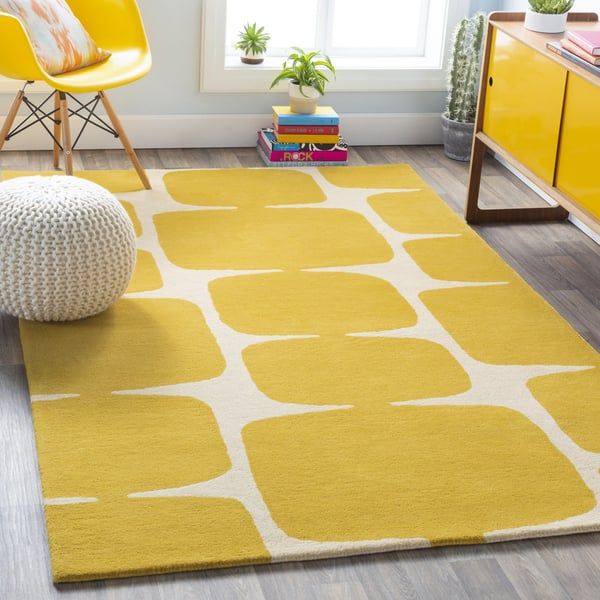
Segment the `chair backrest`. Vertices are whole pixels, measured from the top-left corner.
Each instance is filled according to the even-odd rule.
[[[44,78],[42,68],[38,62],[33,49],[23,25],[17,17],[0,12],[0,75],[17,80],[40,80]]]
[[[99,46],[110,51],[133,50],[148,53],[149,47],[138,6],[135,0],[67,0],[70,7]],[[19,80],[44,80],[45,76],[38,62],[26,32],[21,22],[14,16],[0,13],[0,75]]]
[[[98,46],[111,51],[127,49],[134,49],[148,50],[148,44],[140,12],[136,0],[66,0],[73,12],[77,16]]]

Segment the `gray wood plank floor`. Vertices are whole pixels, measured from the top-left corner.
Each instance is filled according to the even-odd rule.
[[[0,600],[42,600],[59,598],[76,600],[195,599],[307,600],[312,599],[360,600],[399,599],[423,600],[498,599],[594,600],[600,597],[600,533],[477,546],[450,547],[328,560],[55,586],[51,581],[26,381],[17,327],[13,318],[0,315]],[[567,222],[558,224],[495,226],[476,228],[480,235],[567,319],[593,345],[600,350],[600,247]],[[445,159],[440,147],[361,147],[351,151],[351,164],[410,163],[456,212],[462,212],[468,166]],[[262,166],[253,149],[142,150],[139,157],[147,168]],[[519,181],[490,159],[483,177],[483,202],[488,206],[533,204],[542,202]],[[3,152],[0,158],[0,169],[51,169],[50,152]],[[128,168],[124,153],[117,151],[84,151],[76,153],[75,168]]]

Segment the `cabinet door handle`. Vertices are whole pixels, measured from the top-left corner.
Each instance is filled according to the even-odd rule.
[[[494,83],[494,80],[492,76],[490,76],[489,79],[489,86],[492,87]]]

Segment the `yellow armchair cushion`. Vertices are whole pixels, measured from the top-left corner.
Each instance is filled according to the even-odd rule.
[[[110,56],[110,53],[98,47],[64,0],[0,0],[0,11],[19,17],[26,30],[41,66],[50,76],[72,71],[101,62]]]

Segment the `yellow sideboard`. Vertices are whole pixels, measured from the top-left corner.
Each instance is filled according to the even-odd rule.
[[[525,30],[523,24],[524,14],[499,12],[490,14],[488,27],[472,156],[469,189],[466,207],[466,220],[471,223],[509,222],[565,219],[570,212],[595,232],[600,232],[600,77],[553,53],[546,47],[547,41],[558,41],[563,36],[536,33]],[[488,150],[497,154],[555,200],[558,205],[539,208],[481,208],[478,203],[483,159]],[[597,14],[575,13],[570,15],[569,27],[600,29]]]
[[[574,74],[570,74],[565,99],[560,152],[558,156],[556,175],[556,187],[594,215],[600,218],[600,87]]]

